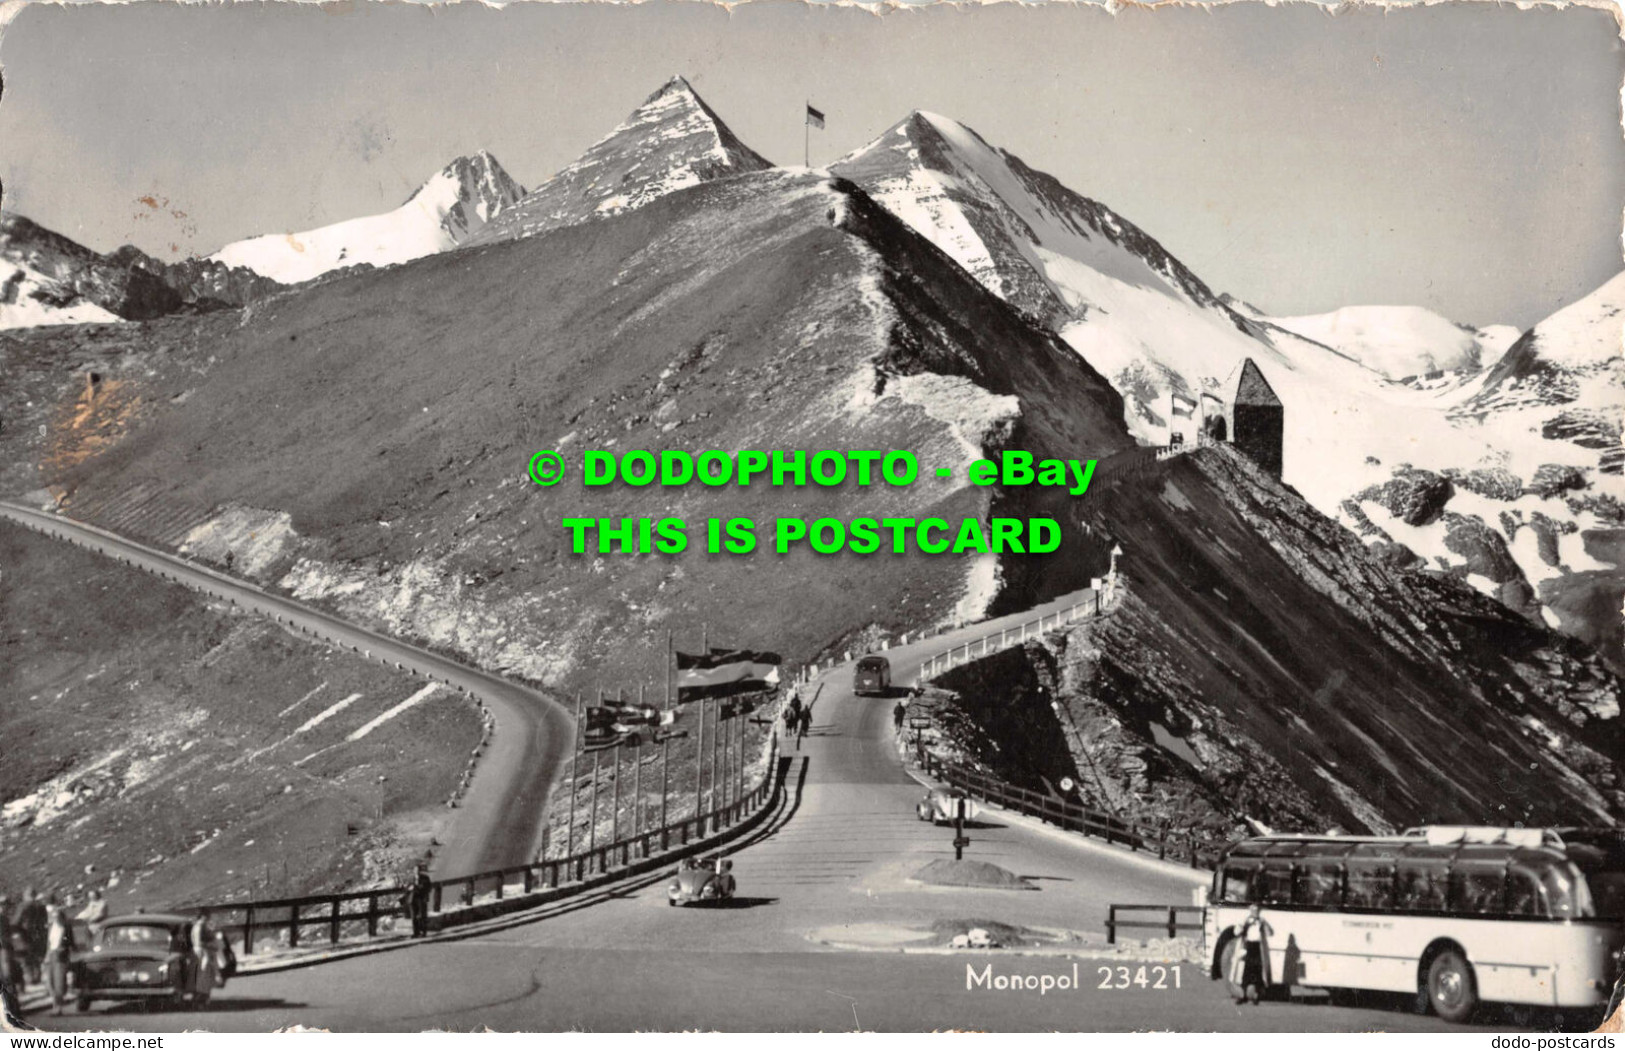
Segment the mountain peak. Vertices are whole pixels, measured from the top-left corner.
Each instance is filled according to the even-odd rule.
[[[645,104],[669,93],[685,92],[698,97],[692,86],[682,74],[675,74],[645,100]]]
[[[680,74],[647,97],[625,120],[576,160],[526,197],[518,206],[473,239],[473,243],[490,243],[518,238],[638,208],[669,193],[707,181],[770,168],[769,162],[743,144]]]
[[[209,258],[234,266],[243,266],[281,283],[301,283],[336,269],[363,264],[386,266],[402,263],[463,244],[495,218],[519,203],[526,190],[512,179],[489,152],[483,149],[454,159],[415,190],[401,206],[390,212],[347,220],[303,232],[265,234],[229,244]]]

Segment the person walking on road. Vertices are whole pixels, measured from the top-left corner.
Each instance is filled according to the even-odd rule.
[[[894,728],[894,732],[900,734],[902,731],[906,713],[906,706],[902,701],[898,701],[893,710]]]
[[[46,904],[35,889],[31,887],[25,891],[23,900],[14,918],[14,924],[22,942],[23,966],[27,984],[39,984],[42,980],[42,968],[47,932],[47,915]]]
[[[52,1015],[60,1015],[67,998],[69,969],[74,948],[74,935],[66,913],[62,908],[53,902],[47,909],[47,928],[44,961],[47,982],[52,1003]]]
[[[809,734],[811,725],[811,704],[800,710],[798,722],[798,748],[800,739],[804,738]]]

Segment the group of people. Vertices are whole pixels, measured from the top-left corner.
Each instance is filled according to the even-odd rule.
[[[100,891],[92,890],[87,904],[76,915],[72,911],[75,903],[71,897],[60,900],[55,894],[43,895],[30,887],[18,903],[0,895],[0,1008],[9,1019],[19,1015],[18,998],[26,986],[44,984],[49,990],[55,1014],[60,1014],[67,999],[71,955],[76,949],[73,919],[93,924],[107,917],[107,904]]]
[[[812,713],[812,702],[803,703],[799,690],[792,688],[784,712],[787,732],[795,737],[798,750],[801,740],[810,732]]]

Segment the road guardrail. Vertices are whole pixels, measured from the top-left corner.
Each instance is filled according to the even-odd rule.
[[[1108,944],[1116,944],[1118,929],[1148,929],[1166,932],[1170,939],[1175,938],[1182,931],[1202,931],[1205,911],[1201,906],[1110,904],[1108,908],[1106,927]],[[1153,913],[1158,917],[1154,920],[1118,919],[1120,913]],[[1197,920],[1196,924],[1179,923],[1180,916],[1187,913],[1195,913]]]
[[[1126,845],[1132,851],[1155,855],[1158,859],[1186,863],[1193,869],[1212,869],[1222,854],[1224,844],[1189,833],[1178,833],[1165,828],[1144,825],[1067,800],[1007,784],[981,772],[946,762],[927,752],[925,764],[927,773],[975,798],[1032,816],[1063,829],[1103,839],[1108,843]]]
[[[953,668],[1011,647],[1075,621],[1100,612],[1100,595],[1098,590],[1089,601],[1074,604],[1053,614],[1042,616],[960,644],[927,658],[922,662],[918,677],[919,682],[923,683]]]

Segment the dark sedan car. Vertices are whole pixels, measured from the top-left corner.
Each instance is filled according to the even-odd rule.
[[[193,947],[195,918],[176,915],[139,913],[108,919],[92,928],[88,948],[73,955],[73,975],[77,1007],[83,1012],[93,1000],[143,1000],[164,999],[178,1005],[189,1002],[200,1005],[207,1003],[216,985],[224,985],[217,959],[216,935],[205,927],[202,933],[203,952],[195,952]]]

